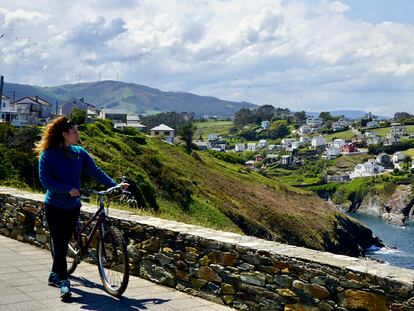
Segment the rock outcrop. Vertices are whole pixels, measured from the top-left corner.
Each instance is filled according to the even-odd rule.
[[[412,185],[397,185],[391,194],[381,193],[372,191],[366,195],[361,203],[357,206],[356,211],[369,215],[380,216],[389,223],[401,226],[413,215],[413,208],[414,198]]]

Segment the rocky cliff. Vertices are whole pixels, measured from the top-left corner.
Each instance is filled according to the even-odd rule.
[[[370,191],[364,198],[360,204],[356,206],[354,210],[369,215],[380,216],[388,222],[397,225],[404,226],[404,224],[409,218],[413,216],[414,190],[412,185],[397,185],[386,191],[379,192],[377,191]]]

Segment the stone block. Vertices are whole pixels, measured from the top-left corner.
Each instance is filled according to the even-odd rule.
[[[358,290],[354,290],[348,289],[338,294],[339,301],[339,305],[345,308],[350,309],[362,309],[370,311],[385,311],[389,310],[388,307],[388,300],[385,296],[363,291]]]
[[[243,282],[250,284],[261,286],[265,286],[266,282],[266,277],[261,273],[256,271],[254,272],[244,272],[240,273],[240,280]]]
[[[217,282],[221,283],[222,280],[217,273],[207,266],[202,266],[196,271],[195,276],[198,278],[206,280],[210,282]]]

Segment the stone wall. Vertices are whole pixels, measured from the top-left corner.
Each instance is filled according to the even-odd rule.
[[[110,216],[117,227],[121,229],[128,244],[132,274],[220,303],[242,310],[414,310],[414,271],[392,267],[377,262],[310,250],[232,233],[218,231],[156,218],[137,216],[124,211],[110,210]],[[48,232],[43,221],[42,199],[43,195],[30,193],[4,187],[0,187],[0,233],[7,236],[42,247],[48,247]],[[84,203],[82,217],[90,215],[97,207]]]

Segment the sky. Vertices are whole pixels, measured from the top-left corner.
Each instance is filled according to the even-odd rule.
[[[342,109],[369,111],[378,115],[391,116],[398,111],[414,112],[414,0],[211,0],[74,0],[70,1],[48,0],[0,0],[0,74],[4,75],[6,82],[47,86],[103,80],[115,80],[140,84],[166,91],[182,91],[236,101],[245,101],[260,105],[268,104],[296,111],[328,111]]]

